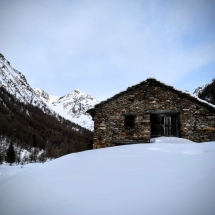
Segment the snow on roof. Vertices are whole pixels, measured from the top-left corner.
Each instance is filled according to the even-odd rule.
[[[201,102],[202,102],[214,108],[215,108],[215,105],[212,104],[206,101],[201,99],[194,94],[190,92],[186,91],[187,92],[183,92],[185,93],[200,101]]]

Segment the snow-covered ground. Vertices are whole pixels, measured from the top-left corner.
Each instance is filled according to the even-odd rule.
[[[215,142],[199,143],[195,143],[178,139],[160,138],[152,141],[150,144],[141,144],[121,146],[88,151],[67,155],[58,159],[42,164],[30,164],[26,165],[22,168],[19,166],[10,166],[6,164],[0,166],[0,214],[5,215],[37,215],[41,214],[54,215],[134,215],[215,215]]]

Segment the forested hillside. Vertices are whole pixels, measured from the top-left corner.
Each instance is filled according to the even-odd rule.
[[[1,138],[7,138],[11,142],[15,142],[19,146],[23,148],[27,148],[32,147],[44,150],[46,157],[51,158],[56,158],[72,152],[77,152],[89,149],[91,148],[92,132],[75,124],[70,121],[65,119],[60,116],[49,115],[45,113],[39,108],[30,104],[25,104],[18,101],[15,97],[10,94],[2,87],[0,87],[0,132]]]

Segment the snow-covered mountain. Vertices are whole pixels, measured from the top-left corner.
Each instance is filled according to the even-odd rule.
[[[213,104],[215,104],[215,79],[213,79],[210,83],[203,85],[197,88],[194,92],[195,95],[199,97],[199,98],[204,100]]]
[[[52,96],[47,93],[39,88],[33,89],[28,83],[24,75],[20,72],[15,69],[11,66],[9,61],[0,53],[0,86],[3,86],[6,90],[20,101],[26,104],[31,104],[38,107],[44,111],[45,113],[50,114],[56,115],[58,114],[71,121],[79,125],[88,129],[93,130],[93,123],[92,119],[90,115],[85,112],[92,107],[99,102],[96,98],[79,90],[75,90],[72,92],[64,96]]]
[[[37,96],[41,98],[45,103],[50,104],[51,104],[56,101],[61,97],[59,96],[54,96],[50,95],[46,92],[40,88],[35,88],[34,90]]]
[[[92,118],[86,111],[91,108],[95,106],[98,102],[99,101],[92,96],[83,92],[82,91],[77,89],[68,94],[64,96],[54,96],[50,95],[46,92],[43,90],[39,88],[35,88],[34,90],[38,97],[42,99],[47,105],[60,115],[69,120],[77,124],[90,130],[93,130],[93,126],[94,124]]]
[[[197,96],[204,90],[206,85],[203,85],[199,87],[194,90],[193,94]]]
[[[194,95],[199,96],[205,89],[207,87],[212,84],[215,80],[214,78],[211,82],[198,87],[198,89],[197,87],[193,93]]]
[[[193,93],[194,95],[199,96],[200,93],[204,90],[207,85],[208,84],[200,86],[196,89],[195,90]]]
[[[9,61],[6,60],[4,56],[0,53],[0,86],[3,86],[6,90],[20,101],[26,104],[31,104],[40,108],[46,113],[49,114],[54,114],[53,110],[50,109],[45,102],[38,97],[35,92],[28,83],[24,75],[20,72],[15,69],[11,66]]]

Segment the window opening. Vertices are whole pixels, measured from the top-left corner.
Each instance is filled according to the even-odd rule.
[[[134,116],[125,116],[125,127],[134,127],[134,123],[135,121]]]

